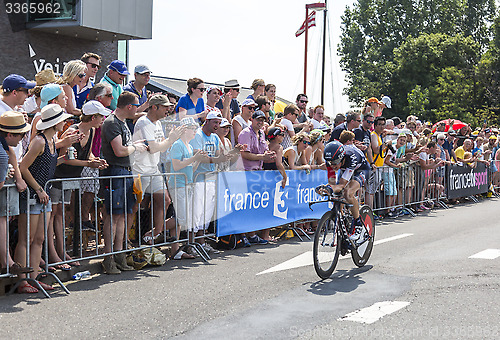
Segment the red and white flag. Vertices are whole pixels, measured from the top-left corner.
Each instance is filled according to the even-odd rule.
[[[315,17],[316,11],[312,11],[308,16],[307,20],[303,23],[301,27],[295,32],[296,37],[298,37],[303,33],[305,32],[306,22],[307,21],[308,25],[308,29],[314,26],[316,26],[315,19]]]

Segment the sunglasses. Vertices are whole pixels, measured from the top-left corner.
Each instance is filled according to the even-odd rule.
[[[300,103],[306,103],[307,105],[308,101],[306,100],[299,100]]]
[[[195,88],[199,90],[203,93],[206,89],[207,88]]]
[[[79,79],[80,78],[83,78],[87,75],[84,73],[80,74],[78,74]]]
[[[236,89],[230,89],[237,92],[240,92],[240,89],[238,88],[234,88]]]
[[[374,121],[367,120],[365,121],[369,124],[374,124]]]
[[[307,145],[311,145],[311,143],[312,142],[308,141],[303,140],[303,142],[302,140],[303,144]]]
[[[360,119],[355,120],[358,122],[362,122],[362,120]]]
[[[141,105],[139,104],[132,103],[129,105],[132,105],[136,107],[139,107]]]
[[[113,98],[113,94],[111,92],[110,94],[106,94],[105,96],[111,98]]]
[[[100,69],[101,66],[97,64],[91,63],[86,63],[89,65],[93,68]]]
[[[255,110],[255,107],[253,106],[245,106],[248,110],[253,111]]]

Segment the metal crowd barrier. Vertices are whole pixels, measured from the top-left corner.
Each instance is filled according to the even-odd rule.
[[[0,259],[1,259],[0,263],[2,268],[2,272],[0,272],[0,278],[10,278],[15,276],[10,271],[8,260],[10,253],[10,222],[11,214],[10,210],[9,203],[11,199],[11,191],[17,189],[15,184],[4,184],[3,188],[0,191],[0,196],[5,197],[6,209],[6,216],[0,216]],[[17,204],[19,204],[18,201],[17,199]]]
[[[393,168],[385,165],[375,169],[378,177],[378,185],[376,188],[373,200],[373,210],[376,214],[380,215],[391,210],[401,210],[405,211],[410,215],[415,216],[413,209],[418,210],[425,202],[432,206],[439,205],[444,208],[449,208],[443,201],[445,197],[445,171],[444,167],[438,167],[434,169],[423,170],[417,162],[411,162],[410,164],[406,164],[399,168]],[[361,194],[360,197],[365,197]]]
[[[115,250],[115,245],[111,243],[111,251],[104,251],[101,236],[99,210],[103,197],[102,190],[94,197],[91,209],[95,213],[91,220],[96,230],[83,230],[82,225],[84,217],[82,213],[82,182],[87,181],[94,182],[95,186],[108,186],[110,196],[113,191],[113,181],[130,179],[138,176],[129,175],[125,176],[107,176],[61,179],[54,179],[48,182],[45,188],[47,193],[48,187],[60,181],[62,191],[61,206],[62,236],[57,230],[56,235],[62,238],[62,249],[59,250],[63,260],[58,262],[49,262],[49,248],[54,238],[53,232],[49,230],[50,219],[44,217],[45,244],[42,256],[45,262],[45,271],[37,276],[37,279],[44,276],[52,276],[56,282],[60,284],[64,291],[69,294],[69,292],[56,275],[49,271],[49,267],[85,260],[89,260],[117,254],[155,247],[170,246],[176,243],[184,243],[190,246],[206,261],[210,259],[209,255],[197,240],[216,237],[216,232],[209,232],[202,226],[202,235],[190,239],[189,233],[182,239],[177,237],[180,233],[180,227],[175,220],[175,235],[175,239],[167,237],[167,227],[166,222],[167,210],[166,197],[162,194],[163,208],[162,229],[163,239],[155,239],[154,211],[155,195],[151,194],[151,208],[145,210],[150,219],[148,229],[153,237],[152,244],[145,244],[142,239],[145,229],[142,222],[140,205],[137,210],[136,233],[138,242],[135,246],[129,240],[129,228],[132,221],[125,216],[124,221],[124,249]],[[445,183],[444,174],[438,169],[424,172],[416,162],[399,169],[391,169],[386,166],[379,168],[381,179],[375,195],[373,210],[378,213],[393,208],[408,209],[413,206],[429,201],[447,208],[442,201]],[[212,202],[217,202],[217,177],[216,172],[197,174],[192,185],[194,193],[192,197],[191,222],[197,215],[204,224],[213,223],[214,231],[217,227],[217,209],[207,209]],[[169,190],[171,201],[177,199],[171,194],[176,191],[177,185],[169,189],[166,183],[170,176],[183,176],[186,183],[188,177],[182,173],[165,173],[154,175],[140,175],[144,178],[162,177],[162,192]],[[73,225],[67,228],[66,217],[67,196],[74,190],[72,215]],[[10,217],[7,213],[5,236],[0,235],[0,240],[6,249],[0,256],[5,257],[9,251],[9,234]],[[33,278],[19,278],[19,282],[11,289],[12,293],[23,280],[27,281],[43,292],[45,296],[50,297],[47,293]],[[72,259],[66,259],[67,250],[66,239],[71,236],[73,240]],[[27,218],[27,265],[29,262],[30,219]],[[93,250],[84,250],[83,240],[93,242]],[[111,240],[115,240],[112,229],[113,208],[111,204],[110,225]],[[125,200],[121,203],[128,208],[127,193],[128,187],[124,185],[124,194]],[[0,274],[0,279],[14,277],[7,267],[6,274]],[[195,207],[197,200],[202,192],[202,204]],[[5,188],[16,188],[15,184],[6,184]],[[94,234],[93,240],[85,236],[89,232]],[[200,175],[205,175],[204,181],[198,181]],[[490,166],[490,181],[494,177]],[[6,190],[7,200],[11,190]],[[67,229],[71,229],[71,235],[66,234]],[[363,198],[364,187],[359,196]],[[189,196],[185,196],[185,207]],[[296,229],[296,221],[291,229]],[[193,226],[187,226],[189,231]],[[28,217],[30,208],[28,204]]]

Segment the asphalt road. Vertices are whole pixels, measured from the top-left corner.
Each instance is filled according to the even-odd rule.
[[[331,278],[323,281],[319,280],[311,263],[312,242],[300,242],[294,239],[272,245],[247,248],[216,255],[208,265],[198,260],[169,261],[163,266],[114,276],[98,275],[89,280],[67,284],[71,295],[56,291],[49,300],[40,296],[14,295],[0,298],[0,338],[76,338],[80,339],[101,338],[140,339],[177,337],[181,339],[207,338],[212,339],[331,339],[336,338],[425,339],[432,338],[453,339],[500,339],[500,243],[499,200],[491,199],[477,204],[464,204],[445,210],[435,210],[417,217],[378,223],[376,235],[377,244],[367,265],[362,268],[355,267],[350,257],[342,258]],[[486,258],[468,258],[478,253]]]

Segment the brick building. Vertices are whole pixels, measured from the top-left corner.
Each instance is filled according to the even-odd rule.
[[[152,0],[90,0],[16,1],[22,3],[32,4],[37,10],[35,14],[23,13],[21,8],[16,9],[6,5],[10,0],[0,2],[0,44],[1,48],[0,57],[0,80],[12,73],[20,74],[29,79],[33,79],[36,73],[46,68],[52,68],[55,73],[62,73],[65,62],[74,59],[78,59],[86,52],[93,52],[99,54],[103,59],[101,65],[105,66],[115,59],[119,59],[127,62],[127,40],[134,39],[150,39],[152,32]],[[41,3],[51,3],[59,9],[57,14],[47,13],[47,6],[35,7]],[[99,72],[97,78],[101,78],[106,70],[104,66]]]

